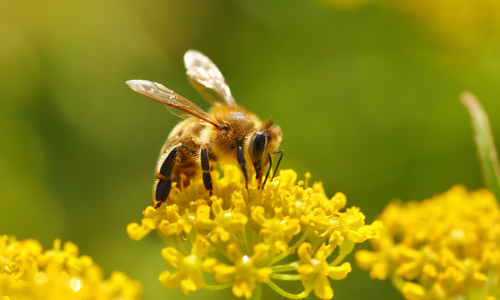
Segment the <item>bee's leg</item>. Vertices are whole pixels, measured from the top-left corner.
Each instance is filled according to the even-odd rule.
[[[246,168],[246,163],[242,146],[239,146],[237,152],[237,159],[240,166],[244,175],[245,179],[245,186],[247,190],[248,188],[248,176]]]
[[[279,159],[275,170],[273,174],[273,176],[271,180],[271,182],[274,178],[278,169],[284,153],[284,150],[280,150],[273,152],[272,155],[279,154],[277,153],[281,154]]]
[[[204,146],[201,150],[200,155],[201,165],[203,173],[203,179],[204,185],[207,190],[209,190],[210,196],[212,196],[213,189],[212,180],[211,176],[209,172],[210,171],[209,160],[207,149]]]
[[[273,162],[272,161],[272,155],[277,154],[281,154],[277,164],[277,166],[273,174],[271,181],[273,180],[279,167],[280,163],[284,153],[284,150],[279,150],[272,153],[268,154],[269,162],[269,166],[268,171],[266,174],[262,188],[262,191],[264,188],[266,183],[272,167]]]
[[[166,157],[162,164],[158,174],[157,175],[157,182],[155,185],[155,200],[157,201],[155,205],[155,209],[161,206],[162,203],[166,201],[171,189],[172,179],[172,174],[173,168],[175,164],[179,146],[172,148]]]
[[[273,164],[272,160],[272,156],[270,154],[268,155],[269,161],[269,167],[267,172],[262,186],[262,190],[264,190],[265,185],[267,181],[269,175],[272,168],[272,164]]]

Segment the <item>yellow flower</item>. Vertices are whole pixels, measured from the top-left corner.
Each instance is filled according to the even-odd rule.
[[[333,289],[332,289],[327,277],[336,280],[344,279],[351,270],[351,265],[347,262],[337,267],[337,266],[330,266],[326,260],[332,251],[331,246],[323,244],[315,253],[314,258],[311,257],[312,246],[308,243],[303,243],[298,250],[299,259],[304,262],[297,270],[300,275],[303,284],[306,289],[314,289],[315,295],[321,299],[331,299],[334,295]]]
[[[458,49],[473,50],[496,43],[500,27],[500,2],[496,0],[407,0],[403,1],[399,0],[380,1],[368,0],[317,0],[335,8],[346,9],[354,9],[375,2],[379,4],[393,9],[420,23],[434,37],[434,41],[438,42],[442,46]]]
[[[222,209],[222,199],[220,199],[212,202],[211,209],[213,217],[210,214],[210,207],[207,205],[202,205],[198,207],[197,214],[197,218],[198,225],[201,229],[209,231],[208,237],[215,243],[219,239],[224,242],[227,242],[231,236],[236,239],[236,232],[241,231],[247,223],[247,216],[243,212],[245,209],[245,204],[243,200],[232,200],[233,206],[227,210]]]
[[[384,224],[384,229],[380,238],[371,241],[375,252],[363,250],[356,253],[356,259],[359,267],[370,271],[371,278],[384,279],[390,276],[394,283],[402,292],[406,299],[446,299],[466,295],[480,295],[484,298],[500,294],[499,272],[500,266],[500,210],[498,202],[490,191],[484,190],[469,193],[463,186],[456,186],[443,194],[421,202],[393,203],[388,206],[379,218]]]
[[[427,0],[416,0],[396,1],[389,2],[392,6],[420,23],[430,31],[433,35],[437,37],[442,44],[463,47],[467,49],[477,48],[481,44],[486,44],[490,41],[494,41],[498,33],[500,26],[500,3],[495,0],[443,0],[439,1]]]
[[[315,209],[308,215],[312,223],[311,225],[320,230],[325,230],[319,235],[323,237],[324,236],[329,235],[329,243],[334,248],[343,244],[345,238],[346,238],[355,243],[360,243],[372,238],[379,237],[382,227],[382,222],[375,222],[371,225],[365,225],[364,221],[365,217],[359,210],[359,208],[355,207],[349,208],[345,213],[341,213],[335,208],[345,206],[345,196],[338,192],[331,200],[323,199],[319,202],[320,206]]]
[[[41,299],[45,300],[66,299],[72,300],[85,299],[120,299],[129,300],[138,299],[142,289],[140,282],[130,280],[124,273],[114,271],[109,279],[104,280],[102,271],[89,256],[80,256],[76,245],[70,242],[66,242],[61,250],[60,240],[55,240],[53,249],[45,251],[37,241],[30,239],[18,242],[14,237],[0,236],[0,296],[3,296],[2,300],[13,299]]]
[[[256,281],[267,283],[270,279],[269,276],[273,271],[267,267],[260,268],[256,266],[268,257],[269,246],[261,243],[254,246],[254,253],[250,258],[248,255],[244,255],[239,249],[237,245],[233,243],[228,246],[227,251],[229,260],[235,264],[232,267],[225,264],[220,264],[214,267],[216,281],[223,283],[229,282],[234,280],[232,287],[233,294],[238,297],[244,296],[246,299],[250,299],[253,291],[256,287]]]
[[[215,259],[207,259],[203,262],[202,259],[204,252],[207,247],[207,241],[202,239],[198,239],[193,247],[190,255],[184,256],[176,249],[172,247],[168,247],[162,250],[162,257],[166,260],[174,267],[179,270],[175,272],[165,271],[159,275],[160,282],[167,288],[174,288],[180,284],[183,293],[187,295],[191,291],[195,291],[203,286],[203,278],[202,271],[208,272],[212,272],[213,268],[217,262]]]
[[[370,241],[373,249],[379,250],[375,252],[371,252],[367,250],[361,250],[355,253],[355,257],[358,267],[364,270],[370,270],[370,278],[375,279],[383,280],[387,279],[390,273],[393,268],[394,254],[394,243],[392,239],[383,236],[377,239],[373,239]]]
[[[343,9],[351,9],[360,7],[367,4],[368,3],[373,2],[373,0],[318,0],[328,5],[330,5],[333,7]]]
[[[195,217],[195,213],[190,211],[187,207],[182,215],[178,213],[179,207],[174,204],[166,207],[166,218],[161,221],[158,227],[163,234],[167,236],[172,236],[178,235],[182,232],[187,236],[193,237],[196,236],[196,231],[191,234],[193,229],[196,230],[196,227],[194,223]]]
[[[261,284],[266,284],[284,297],[305,298],[313,290],[307,288],[299,294],[292,294],[281,289],[274,281],[279,280],[301,280],[302,273],[297,272],[301,264],[310,265],[311,261],[299,260],[295,252],[308,240],[314,240],[317,246],[327,243],[330,250],[340,244],[340,249],[334,256],[329,249],[320,259],[332,259],[339,265],[356,243],[379,236],[381,231],[380,221],[370,225],[365,224],[363,215],[356,206],[343,211],[347,202],[346,197],[340,193],[331,198],[327,197],[321,183],[317,182],[309,186],[310,174],[306,174],[306,181],[297,181],[297,174],[291,170],[283,170],[272,182],[268,182],[263,190],[257,188],[257,182],[254,177],[246,190],[242,173],[238,166],[222,165],[223,176],[217,171],[212,171],[213,187],[213,197],[206,191],[200,174],[190,181],[188,186],[173,186],[168,201],[156,210],[151,206],[145,209],[141,224],[133,223],[127,227],[128,235],[136,241],[155,228],[167,246],[161,253],[177,271],[164,271],[159,279],[166,288],[180,286],[184,293],[199,289],[218,290],[231,287],[234,296],[251,298],[257,289],[259,294]],[[341,279],[347,275],[339,276],[331,272],[340,268],[345,272],[346,264],[329,270],[327,274],[317,273],[318,289],[314,291],[326,297],[334,293],[321,292],[319,283],[329,287],[328,278]],[[291,258],[297,262],[290,264],[282,262]],[[221,284],[208,284],[215,281]]]
[[[260,234],[264,237],[264,241],[272,246],[273,250],[278,254],[288,250],[288,243],[294,235],[298,234],[301,228],[299,224],[299,219],[296,219],[288,217],[284,217],[282,211],[282,207],[275,207],[275,213],[273,218],[266,217],[265,211],[261,205],[252,210],[252,219],[261,226]]]

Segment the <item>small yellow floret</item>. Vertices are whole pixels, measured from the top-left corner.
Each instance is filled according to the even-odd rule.
[[[330,266],[326,260],[332,252],[331,246],[323,244],[315,253],[314,257],[311,257],[312,245],[308,243],[303,243],[299,248],[297,253],[300,259],[304,263],[298,268],[298,272],[301,276],[302,283],[306,289],[314,289],[315,295],[321,299],[331,299],[335,295],[327,278],[328,277],[334,280],[340,280],[346,278],[347,274],[352,270],[349,262],[347,262],[337,267],[337,266]]]
[[[241,252],[236,244],[230,244],[227,249],[228,259],[235,264],[231,266],[224,264],[220,264],[214,267],[215,275],[215,279],[221,283],[225,283],[234,280],[232,287],[233,294],[238,297],[244,296],[247,300],[251,297],[253,291],[256,287],[256,281],[267,283],[270,280],[269,275],[273,272],[269,267],[259,268],[258,264],[264,260],[268,256],[269,246],[262,243],[254,246],[254,255],[251,256],[245,255]]]
[[[203,281],[202,271],[212,271],[213,267],[216,263],[216,260],[212,259],[203,260],[204,248],[209,247],[206,240],[202,239],[198,239],[193,247],[190,255],[185,256],[176,249],[172,247],[168,247],[162,250],[162,257],[178,270],[174,272],[166,271],[160,274],[159,279],[162,284],[167,288],[173,288],[180,285],[183,293],[187,295],[191,291],[195,291],[202,287]]]

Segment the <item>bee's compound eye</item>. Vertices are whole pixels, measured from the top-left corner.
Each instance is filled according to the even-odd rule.
[[[221,126],[221,130],[228,131],[231,129],[229,125],[228,124],[224,124]]]
[[[252,155],[254,160],[260,159],[262,157],[264,150],[266,146],[267,140],[266,134],[262,131],[258,131],[254,136],[252,148]]]

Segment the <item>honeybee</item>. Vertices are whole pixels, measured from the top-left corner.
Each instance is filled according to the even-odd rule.
[[[270,119],[262,122],[257,115],[236,103],[226,82],[220,71],[210,59],[198,51],[190,50],[183,55],[189,81],[212,106],[207,113],[190,101],[158,83],[144,80],[131,80],[126,82],[131,89],[158,102],[165,104],[171,113],[184,119],[173,128],[162,148],[156,166],[156,177],[153,189],[153,197],[155,201],[155,209],[168,199],[172,183],[181,181],[181,174],[185,174],[187,181],[193,178],[201,166],[204,186],[212,196],[213,187],[210,172],[212,163],[221,162],[239,165],[244,175],[246,188],[248,189],[248,180],[247,165],[251,162],[258,184],[258,188],[264,188],[273,164],[272,156],[276,154],[280,156],[271,180],[272,182],[285,151],[277,150],[282,140],[282,133],[281,128],[273,123]],[[263,172],[267,166],[268,170],[263,181]]]

